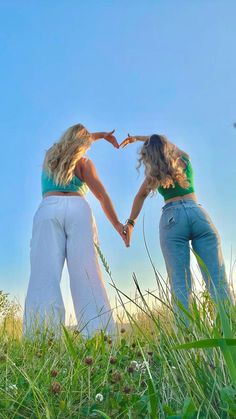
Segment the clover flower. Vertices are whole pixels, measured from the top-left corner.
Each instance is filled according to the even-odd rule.
[[[58,371],[54,370],[52,370],[51,373],[51,377],[56,377],[58,375]]]
[[[60,383],[55,381],[55,382],[52,383],[51,388],[51,392],[54,394],[59,394],[61,392],[62,388]]]
[[[134,369],[136,371],[138,371],[140,367],[140,365],[137,361],[133,360],[130,362],[130,367]]]
[[[146,370],[149,366],[149,362],[148,361],[144,361],[140,364],[140,368],[141,372],[145,372]]]
[[[89,357],[86,357],[84,362],[85,362],[86,365],[92,365],[94,362],[93,358],[88,356]]]
[[[100,393],[99,393],[95,396],[95,400],[98,402],[102,402],[104,398],[102,394]]]

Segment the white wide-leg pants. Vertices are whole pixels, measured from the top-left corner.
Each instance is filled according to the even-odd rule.
[[[77,327],[85,337],[91,337],[97,331],[102,329],[111,334],[116,334],[116,327],[107,295],[98,261],[94,242],[97,242],[97,233],[95,221],[89,204],[84,197],[76,196],[50,196],[43,199],[34,217],[30,255],[31,271],[25,304],[23,324],[23,334],[27,335],[33,332],[36,328],[47,325],[55,330],[60,328],[60,323],[65,323],[65,309],[61,293],[60,284],[63,266],[66,258],[69,273],[70,285],[76,318],[78,323]]]

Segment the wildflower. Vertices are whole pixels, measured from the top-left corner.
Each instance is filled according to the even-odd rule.
[[[51,388],[51,392],[54,394],[59,394],[61,391],[61,385],[60,383],[55,381],[55,382],[52,383]]]
[[[108,344],[112,344],[112,340],[111,337],[107,337],[109,338],[107,340]]]
[[[98,402],[102,402],[104,398],[102,394],[100,393],[99,393],[95,396],[95,400]]]
[[[135,348],[136,347],[136,343],[134,341],[131,345],[132,348]]]
[[[92,357],[86,357],[85,360],[85,364],[87,365],[91,365],[95,362],[94,361]]]
[[[51,371],[51,376],[54,377],[56,377],[58,375],[58,371],[54,370]]]
[[[145,372],[146,370],[149,366],[149,362],[148,361],[144,361],[140,364],[140,368],[141,372]]]
[[[153,354],[153,351],[149,351],[146,353],[150,356],[154,355]]]
[[[122,334],[126,332],[126,329],[125,328],[121,328],[120,332],[122,333]]]
[[[134,360],[130,362],[130,367],[131,367],[136,371],[138,371],[140,366],[138,362]]]
[[[116,384],[115,383],[120,381],[122,377],[121,373],[119,371],[115,371],[112,375],[111,380],[112,384]]]
[[[133,373],[135,371],[134,367],[130,366],[129,366],[127,370],[129,373]]]
[[[113,364],[115,364],[117,362],[117,358],[112,356],[110,359],[110,363]]]
[[[123,392],[126,394],[130,394],[132,390],[131,387],[127,386],[126,385],[123,389]]]

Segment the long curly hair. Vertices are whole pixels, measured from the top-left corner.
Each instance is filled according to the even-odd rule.
[[[83,125],[79,123],[67,129],[58,142],[53,144],[51,148],[47,150],[43,164],[43,168],[54,178],[56,184],[65,185],[71,181],[74,175],[75,166],[80,159],[90,147],[92,142],[92,138],[91,135]]]
[[[154,194],[159,186],[166,188],[175,187],[176,181],[181,187],[186,188],[189,186],[184,169],[180,163],[181,156],[189,157],[187,153],[183,152],[175,145],[170,142],[165,136],[154,134],[146,141],[139,152],[138,164],[137,168],[138,170],[143,163],[145,169],[145,173],[148,183],[148,187]]]

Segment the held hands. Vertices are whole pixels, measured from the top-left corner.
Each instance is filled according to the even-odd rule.
[[[123,225],[122,223],[118,222],[115,228],[120,235],[126,246],[127,247],[131,246],[130,245],[130,243],[133,227],[134,226],[127,224]]]
[[[126,247],[130,247],[130,243],[133,231],[133,227],[134,228],[131,224],[125,224],[123,227],[123,235],[125,238],[123,239],[125,243]]]

